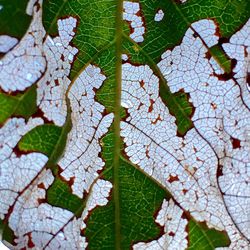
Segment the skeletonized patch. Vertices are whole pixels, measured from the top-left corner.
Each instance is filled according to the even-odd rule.
[[[207,221],[209,226],[221,230],[228,230],[229,236],[238,240],[241,238],[229,216],[223,202],[219,188],[217,184],[217,173],[218,161],[217,156],[207,141],[198,133],[196,129],[192,129],[182,138],[177,136],[177,129],[174,117],[170,115],[168,109],[159,97],[159,80],[148,66],[134,66],[128,63],[122,64],[122,106],[127,109],[128,117],[121,124],[121,135],[124,139],[126,146],[125,151],[131,161],[136,164],[151,176],[162,184],[169,190],[184,209],[189,211],[194,218],[199,221]],[[176,71],[173,79],[179,78]],[[196,96],[196,99],[207,100],[203,98]]]
[[[43,0],[37,0],[39,1],[35,0],[29,0],[26,8],[26,13],[31,16],[32,16],[34,11],[34,7],[37,1],[39,5],[40,4],[41,4]]]
[[[219,177],[219,181],[222,192],[229,195],[224,196],[227,207],[236,224],[247,238],[250,239],[249,223],[250,209],[250,198],[248,194],[250,190],[250,177],[247,170],[250,163],[249,153],[250,149],[250,139],[249,130],[246,125],[250,120],[250,112],[248,107],[243,98],[245,92],[249,93],[246,88],[241,88],[244,69],[244,60],[239,62],[234,70],[239,74],[240,83],[236,77],[228,80],[220,80],[217,76],[213,74],[214,70],[205,57],[207,50],[204,45],[207,41],[202,34],[199,36],[205,40],[192,36],[193,32],[190,28],[186,33],[180,46],[175,47],[172,52],[168,51],[163,54],[159,67],[166,78],[170,88],[174,93],[182,89],[189,93],[195,107],[195,111],[192,119],[196,128],[200,134],[209,144],[213,149],[218,159],[218,165],[222,166],[223,177]],[[249,21],[239,32],[230,39],[230,41],[240,43],[242,47],[247,46],[247,38],[249,35]],[[232,45],[223,45],[223,47],[229,49],[231,46],[232,51],[243,51],[244,48],[232,49]],[[209,41],[217,39],[216,34],[214,39],[210,38]],[[241,54],[240,59],[245,57]],[[168,72],[165,70],[169,67]]]
[[[62,170],[61,174],[68,182],[71,178],[73,181],[72,192],[82,198],[85,192],[88,192],[91,185],[98,176],[98,171],[102,170],[105,164],[99,156],[101,151],[100,140],[103,135],[107,132],[113,120],[114,114],[109,114],[105,115],[105,107],[99,103],[95,101],[95,91],[100,88],[106,77],[101,72],[100,68],[92,65],[89,65],[79,76],[75,81],[69,91],[69,97],[71,105],[72,113],[71,117],[73,126],[71,131],[68,136],[66,150],[62,158],[59,162],[59,165]]]
[[[18,42],[18,40],[16,38],[8,36],[9,35],[1,35],[0,38],[0,53],[5,53],[12,49]]]
[[[209,48],[217,44],[219,39],[218,35],[216,35],[216,25],[213,20],[210,20],[205,19],[198,21],[191,24],[192,29],[196,32],[201,39]]]
[[[140,9],[140,4],[137,2],[124,1],[123,4],[124,11],[123,14],[123,20],[127,21],[130,23],[131,31],[132,29],[130,36],[135,42],[139,43],[144,41],[144,37],[143,36],[145,32],[145,29],[143,20],[141,16]]]
[[[45,35],[45,31],[42,24],[42,16],[41,8],[35,5],[33,18],[31,24],[26,33],[19,43],[17,44],[15,48],[5,55],[0,61],[0,86],[5,92],[12,91],[22,91],[37,81],[41,77],[44,72],[46,68],[46,60],[43,54],[43,39]]]
[[[43,170],[40,174],[24,193],[18,197],[17,201],[10,216],[9,220],[9,224],[10,228],[14,231],[16,239],[15,240],[16,245],[16,249],[21,249],[23,248],[28,249],[31,247],[35,247],[41,249],[53,236],[57,232],[58,228],[62,227],[72,217],[72,213],[66,210],[60,208],[54,207],[46,203],[41,202],[46,199],[46,191],[48,187],[52,184],[54,178],[50,170]]]
[[[155,15],[154,20],[154,21],[159,22],[164,18],[164,13],[162,9],[159,9]]]
[[[128,59],[128,55],[126,54],[122,54],[122,59],[123,61],[127,61]]]
[[[199,35],[194,37],[194,32],[190,27],[187,31],[182,41],[181,45],[177,46],[171,51],[167,51],[162,55],[162,59],[158,65],[160,69],[167,81],[171,91],[174,93],[182,89],[190,94],[195,110],[194,114],[192,118],[196,130],[206,142],[209,148],[207,152],[213,151],[216,158],[212,159],[210,165],[217,169],[221,169],[222,173],[219,177],[219,184],[225,200],[227,209],[232,217],[236,225],[247,238],[250,239],[249,223],[250,209],[250,176],[248,171],[250,162],[249,154],[250,148],[250,133],[247,124],[249,124],[250,118],[249,103],[246,97],[249,93],[246,87],[246,76],[245,78],[246,66],[244,56],[244,47],[248,50],[249,26],[249,20],[246,25],[230,39],[230,44],[223,44],[223,47],[230,57],[236,59],[237,63],[234,69],[235,75],[230,79],[219,78],[214,72],[214,66],[206,57],[207,50],[206,46],[210,47],[210,41],[217,41],[218,37],[214,34],[214,39],[211,31],[207,37],[195,28]]]
[[[76,48],[71,46],[70,43],[73,38],[75,34],[74,29],[76,27],[77,19],[70,17],[65,19],[59,19],[57,23],[58,25],[59,36],[54,38],[47,36],[43,46],[44,52],[45,57],[47,61],[47,68],[45,73],[41,80],[38,82],[37,97],[37,105],[41,108],[44,113],[45,117],[54,122],[56,125],[61,126],[64,124],[66,117],[67,113],[66,100],[66,92],[69,86],[70,82],[68,77],[70,73],[71,65],[73,61],[74,57],[78,51]]]
[[[30,1],[27,8],[28,13],[33,15],[33,20],[27,32],[19,44],[0,61],[0,87],[5,91],[25,90],[25,89],[38,81],[37,86],[37,104],[41,109],[48,120],[53,121],[56,125],[61,126],[65,123],[67,112],[65,96],[70,83],[69,76],[71,65],[78,50],[70,45],[74,35],[77,21],[75,18],[71,17],[57,20],[59,36],[52,38],[48,35],[45,37],[45,31],[42,22],[42,14],[41,1]],[[8,44],[13,46],[13,39]],[[7,49],[6,45],[3,49]]]
[[[25,155],[17,156],[13,150],[13,149],[17,144],[21,137],[33,128],[43,123],[43,122],[40,118],[34,119],[31,118],[26,125],[24,119],[20,118],[13,118],[8,121],[0,130],[0,194],[1,198],[0,207],[0,218],[3,219],[8,212],[11,205],[12,206],[19,194],[21,192],[25,189],[41,170],[47,162],[47,157],[40,153],[32,153]]]

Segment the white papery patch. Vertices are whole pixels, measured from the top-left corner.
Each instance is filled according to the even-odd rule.
[[[195,96],[191,96],[197,113],[199,106],[202,110],[198,113],[201,119],[196,118],[198,123],[203,120],[204,124],[196,127],[202,135],[206,130],[206,136],[200,136],[196,129],[192,129],[182,138],[177,136],[177,129],[174,117],[170,115],[168,109],[159,97],[159,80],[148,66],[134,66],[128,63],[122,64],[122,96],[121,103],[123,107],[127,109],[129,115],[124,122],[121,122],[121,135],[124,139],[126,146],[125,151],[129,158],[133,162],[171,191],[176,199],[184,209],[189,211],[194,218],[199,221],[207,221],[209,227],[213,227],[219,230],[226,230],[232,240],[240,240],[241,236],[238,232],[227,212],[217,183],[217,168],[219,163],[214,150],[206,140],[211,134],[212,128],[209,129],[209,124],[206,119],[202,119],[203,116],[208,114],[205,103],[196,106],[196,101],[200,100],[205,102],[209,101],[213,101],[213,96],[207,97],[205,93],[201,92]],[[169,58],[169,65],[173,61],[173,68],[184,67],[187,75],[193,60],[185,59],[185,53],[182,52],[182,57],[176,58],[176,51],[174,51],[175,57]],[[167,71],[168,81],[182,79],[181,83],[186,83],[186,78],[181,78],[182,72],[180,73],[176,70],[172,76],[172,71]],[[190,56],[194,54],[195,59],[194,62],[201,62],[205,66],[205,61],[204,57],[196,55],[194,47],[188,47],[187,52]],[[195,87],[194,83],[189,79],[187,82],[191,88],[199,89],[201,87]],[[201,42],[201,47],[198,47],[198,51],[206,53]],[[165,66],[161,61],[160,68],[167,69]],[[187,65],[183,65],[182,60],[187,60]],[[219,91],[222,96],[226,95],[226,92]],[[216,149],[221,145],[218,143],[213,147]],[[191,71],[190,75],[195,77],[195,73]],[[208,69],[205,67],[204,71],[209,73]],[[179,62],[175,66],[175,59]],[[190,37],[196,39],[190,33]],[[207,93],[215,93],[213,90]],[[197,47],[200,42],[196,41]],[[201,85],[199,79],[196,81]],[[207,62],[208,67],[211,65]],[[195,44],[191,42],[188,44]]]
[[[39,118],[34,119],[30,119],[26,125],[24,118],[13,118],[8,120],[4,126],[0,130],[0,201],[0,217],[2,220],[7,213],[10,207],[15,201],[19,193],[25,189],[41,170],[44,166],[47,161],[47,157],[40,153],[32,153],[20,156],[19,158],[13,151],[14,146],[15,147],[22,136],[35,127],[43,123],[43,120]]]
[[[64,124],[66,118],[67,112],[66,99],[65,101],[66,92],[69,86],[70,82],[68,77],[70,73],[71,65],[73,61],[74,57],[78,51],[76,48],[71,46],[70,43],[73,38],[75,34],[74,29],[76,26],[77,19],[70,17],[65,19],[59,19],[57,23],[58,25],[59,36],[54,38],[47,36],[43,46],[44,50],[44,54],[46,58],[47,62],[47,69],[42,79],[38,82],[37,97],[37,105],[41,108],[44,113],[45,117],[54,122],[56,125],[61,126]]]
[[[25,90],[25,89],[38,81],[37,98],[37,104],[41,109],[48,120],[53,121],[56,125],[61,126],[65,123],[67,112],[65,97],[67,88],[69,87],[70,81],[68,77],[74,57],[78,51],[76,48],[69,45],[75,34],[74,28],[76,27],[77,20],[72,17],[57,20],[59,36],[52,39],[48,34],[45,39],[45,31],[42,22],[42,1],[38,1],[29,1],[26,12],[30,15],[33,15],[33,20],[27,32],[19,44],[0,61],[0,87],[5,91]],[[0,51],[9,49],[16,41],[9,39],[8,43],[1,47],[1,38],[6,40],[6,36],[0,36]]]
[[[15,46],[18,42],[18,40],[14,37],[13,37],[6,35],[0,35],[0,53],[5,53],[7,52]]]
[[[66,150],[62,158],[59,162],[59,165],[63,170],[61,174],[66,180],[70,180],[70,178],[74,178],[74,182],[72,186],[73,193],[82,198],[84,191],[88,192],[91,185],[95,179],[99,176],[98,171],[102,170],[105,164],[103,160],[98,156],[101,151],[100,140],[103,135],[107,132],[113,120],[114,115],[112,114],[104,115],[105,107],[99,103],[95,101],[95,90],[100,88],[106,77],[101,72],[100,68],[92,65],[89,65],[79,76],[75,81],[73,85],[70,89],[69,95],[72,111],[71,117],[73,126],[71,131],[68,136]]]
[[[205,43],[208,47],[211,47],[217,44],[219,39],[218,35],[216,35],[216,25],[213,20],[210,20],[205,19],[198,21],[191,24],[191,27],[196,31],[199,36]],[[184,36],[183,41],[185,41],[185,37]]]
[[[29,0],[29,1],[26,8],[26,13],[31,16],[33,15],[34,7],[34,6],[37,1],[38,0]],[[43,0],[38,1],[39,5],[40,3],[41,5]]]
[[[66,249],[75,250],[82,249],[86,249],[87,245],[88,245],[85,237],[80,235],[82,223],[82,219],[77,219],[74,217],[70,222],[65,225],[63,229],[54,236],[45,249],[48,250],[63,249],[68,250]]]
[[[144,37],[143,36],[145,32],[144,22],[143,22],[140,12],[140,6],[138,2],[123,1],[123,6],[124,10],[123,15],[123,20],[128,21],[133,32],[130,35],[130,36],[135,42],[139,43],[144,41]]]
[[[216,157],[208,145],[194,130],[190,130],[184,138],[177,137],[177,129],[174,117],[170,115],[168,109],[159,96],[159,80],[153,73],[149,66],[134,66],[127,63],[122,65],[122,106],[127,109],[129,115],[124,122],[121,122],[121,134],[126,144],[125,152],[133,163],[138,165],[150,175],[169,189],[174,195],[179,203],[187,210],[191,211],[197,220],[202,221],[206,218],[214,226],[218,228],[223,228],[223,222],[221,221],[222,211],[220,207],[224,205],[220,197],[220,193],[217,187],[216,172],[216,164],[213,168],[213,162],[217,162]],[[178,176],[178,180],[171,182],[171,176]],[[209,182],[210,175],[215,177]],[[215,202],[219,205],[214,207]]]
[[[41,77],[45,70],[46,66],[46,60],[43,54],[43,39],[45,35],[45,31],[42,25],[41,16],[42,15],[41,8],[37,11],[37,6],[34,6],[34,14],[32,19],[31,24],[26,33],[19,43],[16,47],[4,56],[2,60],[0,60],[0,87],[6,92],[11,91],[15,91],[19,90],[22,91],[37,81]]]
[[[188,234],[186,231],[186,227],[188,223],[187,219],[182,219],[183,210],[175,204],[175,202],[171,199],[168,201],[164,199],[161,209],[158,214],[156,220],[157,223],[164,227],[164,235],[158,239],[147,243],[140,242],[134,245],[133,244],[133,249],[138,250],[161,250],[165,249],[178,250],[183,250],[187,249],[188,243],[187,238]]]
[[[10,228],[14,231],[16,237],[15,241],[16,245],[13,249],[23,249],[21,248],[29,249],[28,242],[32,242],[37,249],[41,249],[52,240],[54,234],[55,234],[71,219],[73,215],[70,211],[60,208],[51,206],[51,205],[42,202],[46,197],[47,190],[52,183],[54,178],[50,170],[44,170],[36,179],[34,183],[30,185],[28,189],[19,197],[14,207],[9,219],[9,224]]]
[[[128,59],[128,55],[126,54],[122,54],[122,59],[123,61],[127,61]]]
[[[237,59],[237,64],[234,70],[235,74],[234,78],[227,80],[219,80],[214,74],[214,68],[205,57],[207,50],[203,43],[210,47],[209,43],[218,39],[214,33],[214,38],[211,38],[212,32],[208,41],[204,35],[199,34],[203,41],[198,37],[193,36],[194,33],[192,29],[188,29],[184,37],[180,46],[176,46],[172,51],[166,51],[162,56],[162,60],[158,65],[160,69],[165,77],[172,92],[176,92],[182,89],[190,94],[195,110],[194,115],[192,119],[197,130],[206,141],[209,148],[206,154],[213,151],[217,159],[213,160],[210,156],[210,168],[216,169],[221,165],[223,174],[219,179],[219,183],[221,190],[224,194],[224,199],[229,212],[237,226],[246,237],[250,240],[250,226],[249,222],[250,212],[250,176],[249,172],[250,162],[250,131],[247,125],[250,123],[249,100],[249,95],[246,85],[246,64],[243,50],[249,50],[249,44],[250,30],[248,21],[246,25],[230,39],[230,44],[224,44],[223,47],[230,57]],[[225,228],[228,232],[230,237],[235,233],[223,222]],[[210,175],[210,180],[215,179],[215,175]],[[223,212],[224,222],[226,213]],[[201,24],[203,26],[203,19]]]
[[[158,22],[162,20],[164,16],[164,13],[162,9],[159,9],[155,15],[154,20],[154,21]]]

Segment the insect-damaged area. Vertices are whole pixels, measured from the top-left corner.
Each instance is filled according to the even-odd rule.
[[[248,249],[250,234],[249,230],[250,184],[249,167],[250,133],[249,129],[250,115],[249,87],[248,83],[250,27],[249,6],[245,6],[245,12],[231,20],[218,13],[216,3],[207,6],[198,1],[202,14],[198,17],[184,11],[194,8],[191,1],[167,1],[163,4],[143,1],[64,2],[52,4],[47,1],[30,1],[21,7],[30,21],[26,30],[19,34],[13,23],[13,33],[6,31],[0,36],[0,101],[2,108],[0,116],[0,213],[3,242],[11,249],[202,249]],[[209,9],[214,15],[204,14],[205,9]],[[9,5],[3,5],[0,11],[5,11]]]

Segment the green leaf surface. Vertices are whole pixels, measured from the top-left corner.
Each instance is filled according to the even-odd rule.
[[[70,188],[66,183],[58,178],[54,182],[50,187],[47,192],[47,196],[48,202],[49,204],[63,208],[70,209],[73,213],[77,213],[83,202],[80,198],[75,195],[72,195]]]
[[[1,8],[0,13],[0,17],[1,21],[0,26],[0,34],[8,35],[13,36],[17,38],[21,38],[23,36],[27,29],[29,25],[31,20],[31,16],[27,15],[25,12],[27,6],[28,0],[21,0],[23,1],[15,0],[10,0],[12,1],[5,0],[1,0],[0,3]]]
[[[29,151],[36,151],[41,152],[47,155],[47,156],[51,156],[51,154],[53,151],[55,145],[59,139],[60,135],[62,132],[62,128],[53,125],[49,125],[45,124],[47,125],[42,125],[35,128],[28,133],[20,140],[18,145],[19,149],[26,152]]]
[[[217,233],[219,232],[215,230],[206,228],[206,225],[201,224],[199,225],[192,220],[191,219],[188,225],[189,234],[189,238],[190,244],[188,249],[192,250],[199,249],[213,249],[216,247],[224,247],[228,246],[230,242],[229,242],[227,237],[224,232]]]
[[[0,102],[1,108],[0,119],[0,123],[2,123],[6,121],[10,116],[20,116],[26,118],[24,119],[28,119],[31,115],[35,113],[37,109],[36,104],[36,97],[37,97],[35,85],[25,92],[26,93],[19,94],[15,96],[8,95],[4,93],[0,93]]]

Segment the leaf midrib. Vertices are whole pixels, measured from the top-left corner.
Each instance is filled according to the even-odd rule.
[[[121,142],[120,131],[120,123],[121,119],[120,115],[121,103],[121,92],[122,70],[122,60],[121,56],[122,52],[122,38],[123,16],[123,0],[117,0],[116,21],[116,56],[115,73],[116,87],[115,91],[116,95],[115,99],[114,118],[114,133],[115,137],[114,146],[113,172],[113,189],[115,209],[115,250],[121,250],[121,233],[120,212],[120,204],[119,185],[119,181],[120,153],[121,149],[120,146]]]

